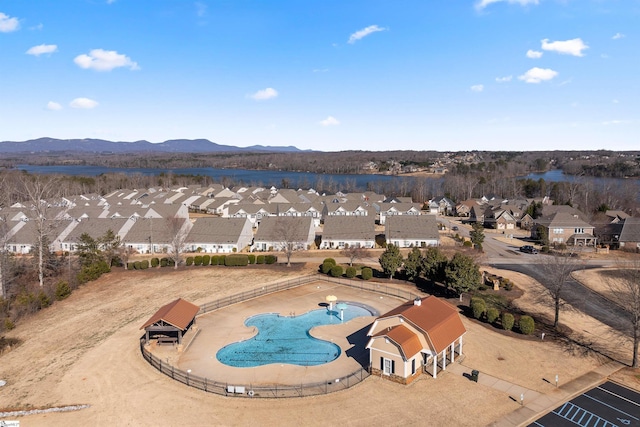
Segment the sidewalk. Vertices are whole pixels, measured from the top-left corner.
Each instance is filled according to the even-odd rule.
[[[588,373],[560,386],[549,394],[543,394],[480,372],[478,379],[479,384],[499,390],[506,393],[518,403],[522,395],[524,405],[501,419],[491,424],[491,427],[502,427],[525,426],[569,400],[589,389],[605,381],[607,377],[625,366],[616,362],[609,362]],[[447,366],[447,370],[453,373],[468,376],[472,369],[455,362],[454,364]]]

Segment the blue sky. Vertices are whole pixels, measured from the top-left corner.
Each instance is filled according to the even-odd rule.
[[[471,150],[640,149],[640,0],[199,0],[0,0],[0,140],[18,141],[47,136],[57,138],[97,138],[120,141],[206,138],[220,144],[243,146],[263,144],[329,151],[350,150]]]

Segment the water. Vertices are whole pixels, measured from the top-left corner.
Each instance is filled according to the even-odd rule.
[[[245,326],[255,326],[258,332],[256,336],[244,341],[228,345],[219,350],[217,354],[217,360],[227,365],[237,367],[253,367],[276,363],[284,363],[305,366],[313,366],[327,363],[336,359],[341,353],[340,347],[333,343],[312,337],[309,332],[314,327],[323,325],[340,324],[360,316],[373,316],[368,309],[349,304],[343,312],[343,320],[341,320],[339,310],[318,309],[301,315],[289,317],[276,314],[262,314],[250,317],[245,322]]]
[[[181,168],[167,169],[145,168],[123,168],[80,165],[55,165],[51,166],[20,164],[15,168],[34,174],[58,174],[70,176],[96,176],[109,173],[123,173],[129,175],[139,174],[144,175],[160,175],[161,173],[179,175],[197,175],[210,177],[218,183],[223,178],[230,179],[234,182],[249,185],[258,185],[282,187],[283,182],[288,182],[290,188],[313,188],[317,183],[321,182],[326,185],[331,182],[336,183],[341,190],[347,185],[362,191],[366,190],[371,184],[399,184],[405,179],[411,184],[416,178],[399,176],[372,174],[324,174],[305,172],[275,171],[267,170],[221,169],[204,167],[200,168]]]

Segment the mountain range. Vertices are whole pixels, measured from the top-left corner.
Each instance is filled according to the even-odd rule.
[[[144,140],[132,142],[111,141],[98,139],[57,139],[45,137],[21,142],[9,141],[0,141],[0,153],[51,153],[55,152],[102,153],[147,153],[151,152],[166,153],[205,153],[228,152],[299,152],[304,151],[292,146],[268,146],[256,145],[248,147],[241,147],[217,144],[206,139],[197,139],[193,140],[183,139],[168,140],[160,143],[154,143]]]

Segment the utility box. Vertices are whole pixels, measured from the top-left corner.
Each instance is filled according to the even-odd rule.
[[[477,370],[472,370],[470,379],[475,382],[478,382],[479,371]]]

